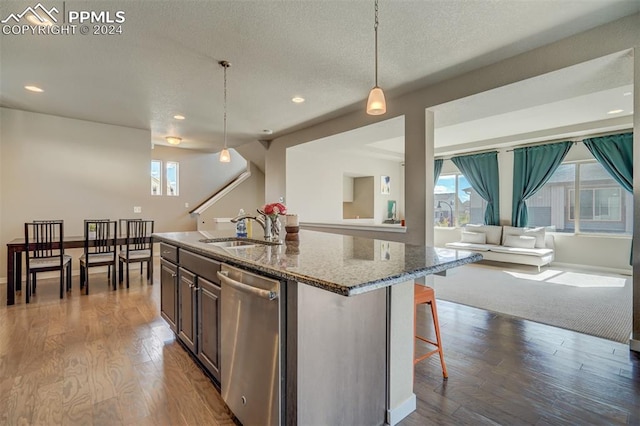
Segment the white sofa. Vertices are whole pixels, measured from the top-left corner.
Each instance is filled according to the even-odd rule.
[[[484,260],[514,263],[537,266],[539,271],[541,266],[548,265],[554,260],[554,241],[553,236],[546,233],[544,228],[520,228],[508,226],[474,225],[470,224],[462,228],[461,241],[444,244],[449,248],[471,251],[481,253]]]

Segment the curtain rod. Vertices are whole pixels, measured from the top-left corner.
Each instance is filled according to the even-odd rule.
[[[585,139],[626,133],[633,132],[633,128],[627,128],[613,131],[597,133],[583,136],[570,137],[553,139],[539,142],[520,144],[504,151],[505,152],[511,152],[515,149],[548,144],[553,143],[569,141],[576,143],[581,143]],[[463,153],[446,157],[435,157],[434,159],[450,160],[453,157],[464,155],[472,155],[496,151],[500,152],[498,148],[491,148],[493,149],[474,151],[467,153]]]
[[[473,155],[488,153],[495,152],[499,153],[499,152],[498,148],[490,148],[492,149],[481,150],[462,153],[445,157],[434,157],[434,161],[436,159],[449,160],[454,157],[462,156]]]
[[[633,132],[633,128],[628,129],[624,129],[613,131],[597,133],[583,136],[579,136],[571,138],[562,138],[538,143],[524,144],[505,151],[507,152],[511,152],[518,148],[524,148],[534,146],[544,145],[552,143],[569,141],[575,143],[573,144],[582,143],[586,139],[626,133]]]

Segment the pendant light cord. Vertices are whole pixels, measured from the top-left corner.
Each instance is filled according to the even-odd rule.
[[[227,149],[227,74],[228,62],[227,64],[226,62],[221,65],[224,67],[224,113],[223,124],[224,144],[224,148]]]
[[[379,25],[378,18],[378,0],[375,0],[375,22],[374,26],[375,36],[375,87],[378,87],[378,23]]]

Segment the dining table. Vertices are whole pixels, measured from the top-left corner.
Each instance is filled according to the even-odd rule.
[[[16,291],[22,291],[22,253],[27,250],[31,251],[35,249],[35,244],[30,244],[27,249],[24,237],[20,238],[16,238],[7,243],[7,306],[15,304]],[[65,236],[62,244],[64,249],[80,248],[84,248],[85,236]],[[116,245],[122,245],[126,244],[127,236],[118,236],[116,239]],[[58,249],[58,245],[54,244],[54,248]]]

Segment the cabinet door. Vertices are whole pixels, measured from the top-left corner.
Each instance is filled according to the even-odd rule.
[[[177,332],[178,295],[177,291],[178,275],[178,270],[177,266],[163,259],[161,261],[161,315],[166,321],[173,332]]]
[[[179,299],[178,330],[178,336],[187,347],[195,354],[196,349],[196,321],[195,313],[197,284],[196,280],[196,276],[183,268],[179,268],[179,291],[178,289]]]
[[[201,277],[198,277],[198,292],[199,296],[198,301],[198,349],[197,356],[208,371],[219,381],[220,379],[219,369],[220,339],[220,287],[213,283]]]

